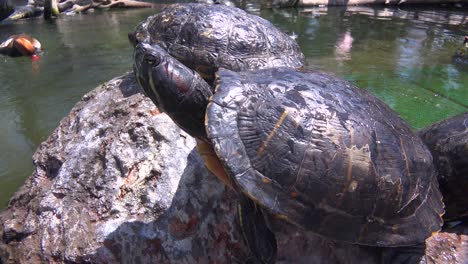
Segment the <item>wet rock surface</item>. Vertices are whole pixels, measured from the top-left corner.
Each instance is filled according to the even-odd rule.
[[[132,74],[127,74],[100,86],[83,97],[47,140],[42,143],[34,155],[35,170],[12,199],[8,207],[0,215],[0,263],[247,263],[250,259],[250,253],[242,237],[236,216],[237,197],[234,192],[226,188],[212,175],[208,172],[194,147],[195,141],[175,125],[165,114],[161,114],[136,84]],[[383,249],[364,247],[337,242],[306,233],[290,225],[281,225],[276,235],[278,242],[278,263],[380,263]],[[464,224],[445,230],[427,240],[427,263],[468,263],[468,226]]]

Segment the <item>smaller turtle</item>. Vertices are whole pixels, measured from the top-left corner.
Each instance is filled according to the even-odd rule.
[[[237,72],[222,69],[217,72],[215,93],[195,71],[187,67],[156,44],[140,43],[135,48],[134,65],[136,77],[152,100],[182,128],[198,140],[199,149],[209,169],[225,183],[247,199],[247,208],[244,234],[250,235],[247,240],[253,251],[262,262],[274,262],[274,232],[269,232],[268,221],[261,220],[270,215],[293,224],[299,229],[321,235],[334,240],[363,245],[383,247],[398,247],[424,245],[425,239],[441,228],[444,209],[430,152],[418,136],[413,134],[409,125],[383,103],[365,91],[357,88],[347,82],[323,73],[282,67],[251,71]]]
[[[0,44],[0,54],[1,54],[13,57],[25,56],[30,57],[33,59],[38,59],[37,53],[41,51],[41,43],[36,39],[28,35],[24,34],[18,35],[13,35],[7,38],[4,42]]]
[[[419,135],[431,151],[434,159],[434,163],[438,172],[438,177],[441,191],[443,195],[446,207],[446,211],[444,218],[446,221],[455,220],[459,218],[468,218],[468,197],[467,193],[468,187],[468,111],[432,125],[419,131]]]
[[[457,50],[453,58],[455,62],[461,63],[464,64],[468,64],[468,36],[465,36],[464,39],[462,46]]]
[[[135,46],[139,43],[157,44],[186,66],[197,71],[210,85],[214,78],[214,74],[219,68],[223,68],[238,71],[283,66],[295,68],[303,67],[304,61],[304,56],[300,50],[299,46],[293,39],[266,20],[257,16],[248,13],[241,9],[222,5],[210,5],[191,3],[187,4],[176,4],[170,5],[157,14],[148,18],[139,24],[133,32],[129,33],[129,40]]]

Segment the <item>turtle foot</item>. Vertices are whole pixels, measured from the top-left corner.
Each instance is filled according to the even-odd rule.
[[[262,210],[251,200],[242,195],[238,209],[238,217],[240,225],[244,238],[252,253],[252,257],[246,261],[248,263],[275,263],[277,251],[276,239],[274,233],[269,229]]]
[[[425,251],[425,244],[408,247],[385,248],[382,252],[382,259],[381,263],[384,264],[426,264]]]

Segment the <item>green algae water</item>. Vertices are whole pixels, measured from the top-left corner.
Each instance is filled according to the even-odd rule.
[[[329,72],[346,79],[377,96],[393,108],[416,129],[423,127],[453,115],[468,111],[468,66],[459,65],[452,62],[452,56],[461,44],[464,35],[468,35],[468,9],[413,9],[350,7],[331,7],[271,10],[260,10],[256,4],[247,3],[243,8],[269,20],[292,36],[296,37],[307,58],[308,67]],[[0,23],[0,40],[10,35],[21,33],[31,34],[42,42],[44,50],[40,61],[32,61],[26,58],[16,58],[0,57],[0,209],[5,207],[9,199],[33,170],[32,155],[41,142],[45,140],[80,98],[99,84],[131,70],[132,49],[127,40],[127,33],[139,22],[159,9],[143,9],[139,10],[122,10],[63,17],[52,22],[35,19],[10,23]]]

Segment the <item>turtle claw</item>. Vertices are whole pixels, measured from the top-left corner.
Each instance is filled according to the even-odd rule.
[[[251,200],[245,196],[242,195],[238,208],[238,217],[241,229],[244,239],[252,253],[252,257],[247,260],[247,263],[260,263],[264,264],[271,263],[275,263],[277,250],[276,238],[273,232],[269,228],[264,217],[262,210]]]

